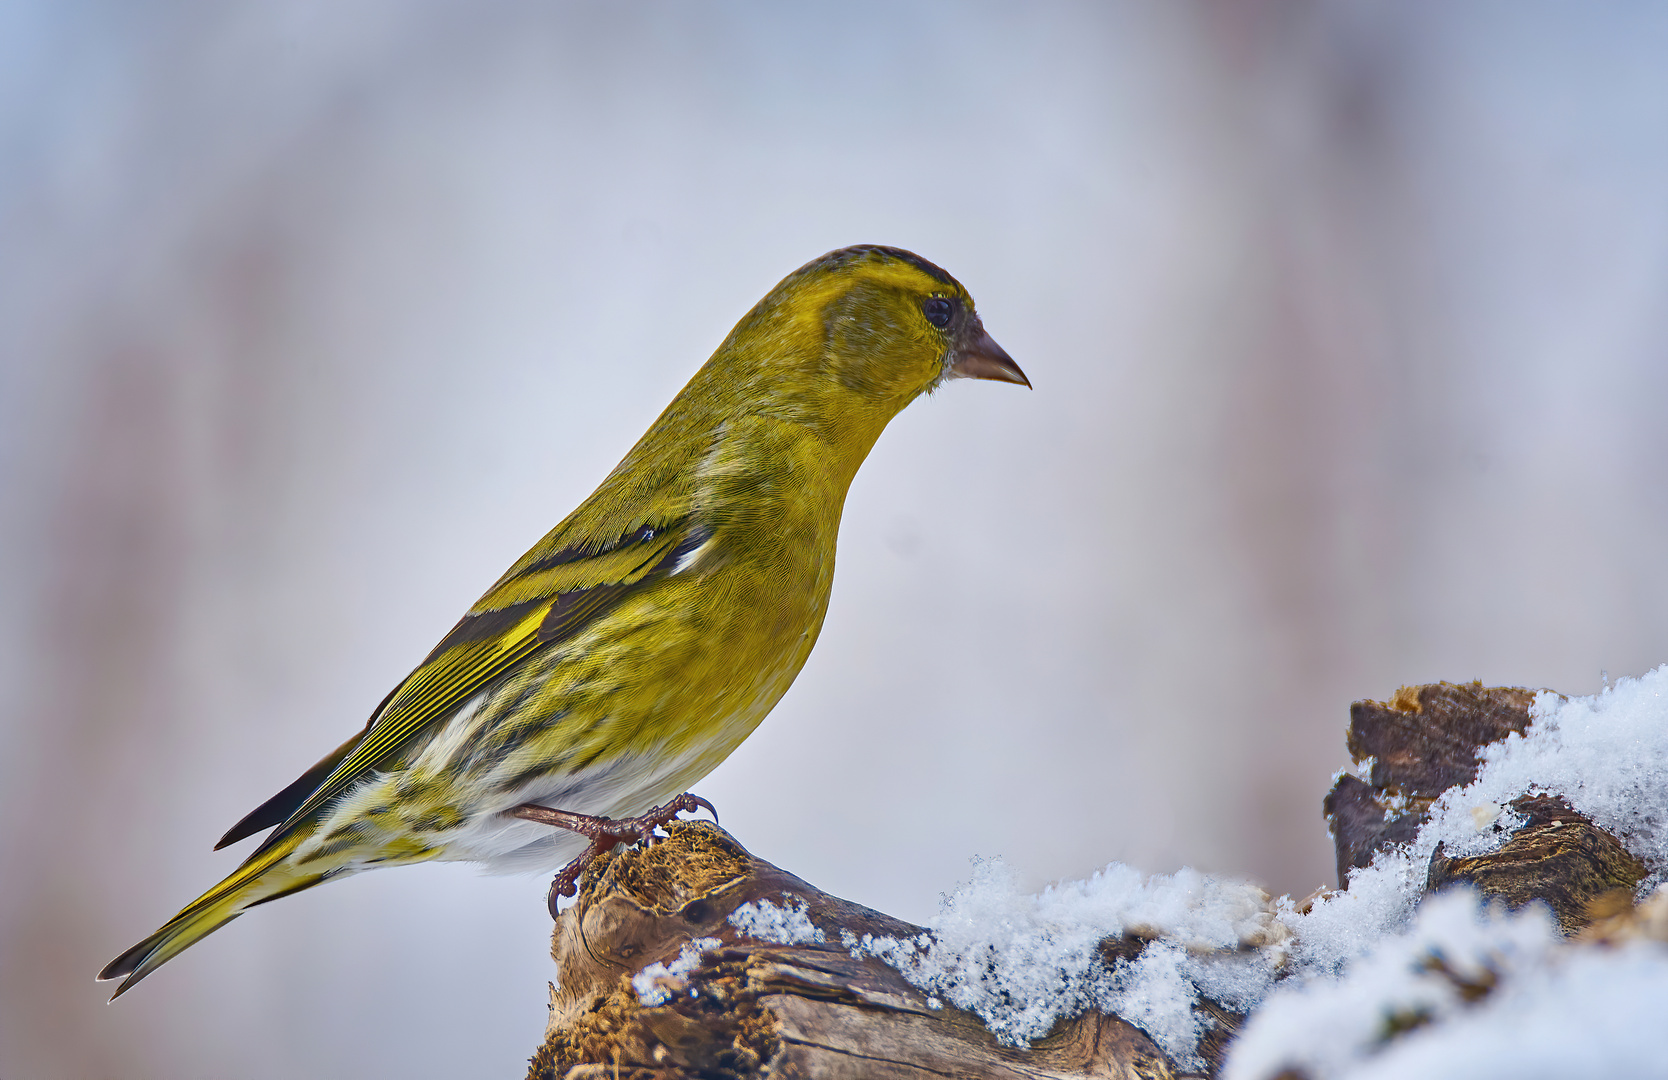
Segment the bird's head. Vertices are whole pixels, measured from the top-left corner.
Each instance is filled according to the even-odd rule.
[[[748,384],[747,407],[815,423],[870,428],[875,433],[912,399],[952,378],[979,378],[1031,386],[1020,368],[985,330],[967,291],[944,270],[906,250],[876,245],[861,245],[833,251],[803,266],[783,280],[744,318],[716,357],[741,362],[737,381]]]
[[[615,537],[644,523],[636,502],[651,492],[670,492],[711,506],[722,500],[713,485],[721,479],[741,493],[721,496],[739,506],[757,504],[759,480],[811,462],[839,482],[827,490],[842,492],[888,422],[913,399],[954,378],[988,379],[1031,386],[1023,371],[985,331],[967,291],[945,271],[906,250],[862,244],[830,252],[791,273],[752,308],[570,523],[574,530]],[[703,489],[697,499],[688,484]]]
[[[819,328],[826,374],[861,396],[876,401],[897,401],[898,407],[947,380],[966,376],[1031,385],[1018,366],[984,329],[966,290],[944,270],[912,253],[897,248],[863,245],[841,249],[819,258],[788,277],[775,292],[799,320]]]

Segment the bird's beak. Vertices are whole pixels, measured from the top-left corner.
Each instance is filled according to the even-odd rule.
[[[957,338],[949,365],[949,378],[974,378],[1009,382],[1032,388],[1029,380],[1017,364],[984,329],[979,318],[970,319]]]

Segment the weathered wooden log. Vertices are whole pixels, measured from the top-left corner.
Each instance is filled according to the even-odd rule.
[[[1428,808],[1445,790],[1474,780],[1482,747],[1528,728],[1535,691],[1518,688],[1486,688],[1476,682],[1469,684],[1442,683],[1402,688],[1387,702],[1364,700],[1352,703],[1346,741],[1352,760],[1367,776],[1342,775],[1325,799],[1322,808],[1333,831],[1340,888],[1347,887],[1348,871],[1369,865],[1376,854],[1390,846],[1411,840],[1428,817]]]
[[[849,945],[865,936],[917,939],[922,928],[824,893],[789,873],[753,856],[715,824],[680,821],[659,844],[618,850],[597,860],[582,880],[578,901],[559,917],[551,946],[561,984],[552,986],[546,1039],[531,1062],[529,1080],[738,1080],[767,1077],[846,1078],[1164,1078],[1186,1076],[1143,1032],[1119,1017],[1093,1012],[1058,1023],[1051,1034],[1025,1048],[1002,1045],[975,1016],[929,997],[882,960]],[[1442,683],[1402,689],[1387,703],[1361,701],[1352,706],[1348,745],[1362,775],[1343,775],[1323,802],[1335,843],[1341,885],[1385,848],[1412,840],[1441,792],[1474,779],[1483,747],[1529,725],[1533,691]],[[1522,821],[1496,852],[1470,858],[1450,858],[1439,847],[1429,865],[1427,891],[1463,882],[1515,906],[1537,900],[1549,903],[1565,933],[1581,932],[1580,941],[1623,940],[1631,936],[1668,937],[1668,893],[1636,908],[1632,893],[1646,870],[1617,840],[1558,798],[1528,793],[1510,806]],[[773,942],[749,937],[729,921],[738,908],[759,901],[802,910],[809,923]],[[1198,1046],[1209,1076],[1216,1075],[1243,1016],[1206,999],[1197,1006],[1211,1023]],[[1100,943],[1103,964],[1133,961],[1152,938],[1133,932]]]
[[[973,1015],[931,999],[874,956],[854,957],[843,936],[915,938],[923,929],[827,894],[748,852],[719,827],[702,821],[673,824],[665,841],[605,856],[586,874],[577,902],[559,918],[551,948],[561,979],[552,989],[546,1040],[532,1060],[528,1080],[682,1080],[771,1076],[929,1080],[949,1076],[975,1078],[1166,1078],[1181,1074],[1140,1030],[1118,1018],[1093,1012],[1065,1023],[1027,1049],[1001,1045]],[[738,907],[762,899],[780,907],[800,906],[824,941],[768,942],[745,938],[728,920]],[[645,1005],[631,979],[653,963],[677,966],[679,956],[691,956],[689,970],[662,980],[666,1001]],[[696,958],[684,950],[705,939],[710,946]]]

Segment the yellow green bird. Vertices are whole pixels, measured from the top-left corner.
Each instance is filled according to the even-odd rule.
[[[102,970],[100,980],[121,979],[117,997],[175,955],[252,906],[370,868],[431,860],[479,861],[500,869],[554,869],[598,844],[640,834],[699,801],[685,795],[620,831],[599,819],[641,816],[710,772],[755,729],[801,671],[817,639],[829,602],[841,510],[853,476],[888,422],[913,399],[952,378],[971,377],[1031,385],[1018,366],[986,333],[966,290],[944,270],[902,249],[866,244],[830,252],[790,274],[746,315],[597,490],[508,570],[373,713],[366,727],[230,829],[217,848],[277,826],[236,871]]]

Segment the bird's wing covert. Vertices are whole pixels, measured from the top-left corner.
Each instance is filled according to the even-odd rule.
[[[300,799],[278,827],[251,855],[251,860],[320,811],[331,800],[386,761],[416,735],[448,717],[473,696],[537,652],[569,638],[638,589],[672,572],[680,558],[706,540],[705,533],[684,520],[664,525],[644,525],[614,541],[598,545],[574,545],[516,567],[489,590],[417,668],[386,699],[359,740],[304,799]],[[280,798],[276,796],[250,818]]]

